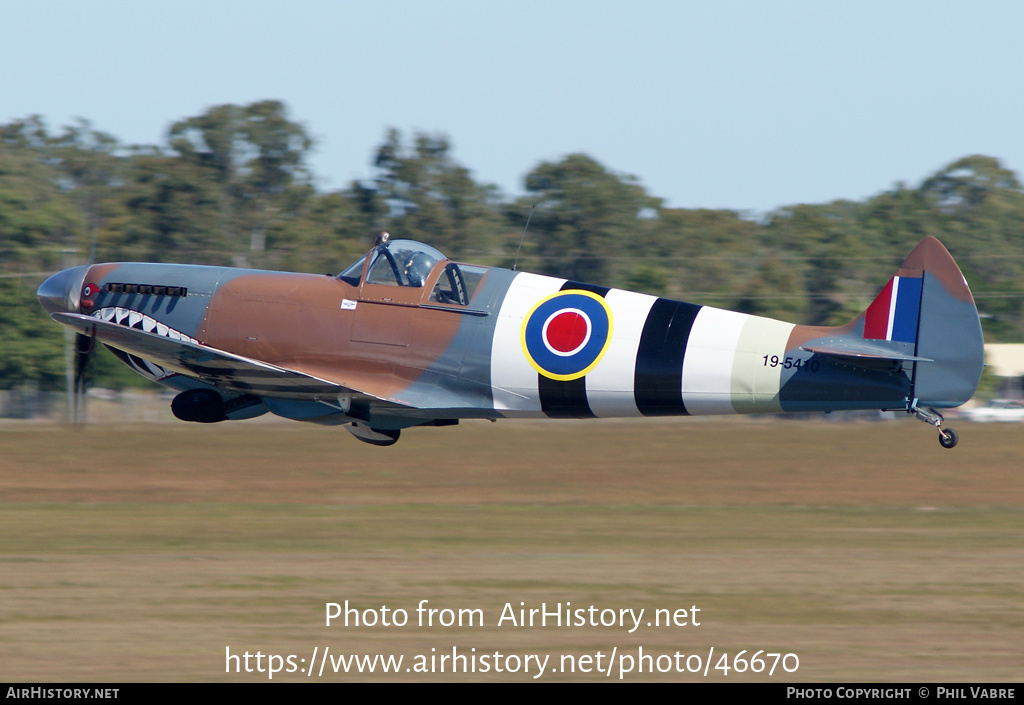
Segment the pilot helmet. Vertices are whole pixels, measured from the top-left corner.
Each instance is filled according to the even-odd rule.
[[[422,287],[434,264],[434,259],[424,252],[418,252],[408,259],[405,265],[405,274],[409,286],[418,287]]]

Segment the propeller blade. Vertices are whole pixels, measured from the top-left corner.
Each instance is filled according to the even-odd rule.
[[[83,401],[85,390],[85,373],[90,355],[95,347],[95,331],[90,335],[81,333],[76,334],[74,346],[75,359],[72,392],[73,424],[84,423],[84,410]]]

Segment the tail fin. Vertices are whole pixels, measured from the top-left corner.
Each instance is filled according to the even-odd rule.
[[[907,403],[934,408],[956,407],[970,399],[979,384],[984,358],[984,345],[979,316],[970,290],[959,268],[945,247],[935,237],[926,237],[915,248],[865,312],[851,324],[835,330],[839,335],[820,339],[801,347],[812,352],[871,364],[871,360],[903,362],[906,370],[912,370]]]
[[[898,279],[902,288],[903,276],[920,281],[919,308],[916,328],[915,355],[930,360],[916,363],[912,383],[912,398],[919,400],[920,405],[938,408],[959,406],[971,398],[979,383],[984,362],[984,339],[975,302],[963,274],[945,247],[935,237],[926,237],[915,248],[903,263],[894,280]],[[894,306],[899,320],[902,298]],[[868,317],[866,313],[864,337],[868,337]]]

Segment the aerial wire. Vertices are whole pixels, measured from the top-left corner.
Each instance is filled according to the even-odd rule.
[[[522,245],[533,213],[536,205],[533,203],[524,228],[513,264],[512,271],[516,271],[517,264]]]

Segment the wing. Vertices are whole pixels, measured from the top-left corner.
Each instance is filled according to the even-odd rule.
[[[341,395],[352,395],[395,406],[399,405],[317,377],[185,340],[178,340],[85,315],[68,313],[52,313],[52,317],[59,322],[106,345],[155,363],[171,371],[197,379],[220,388],[262,396],[302,399],[335,398]]]

